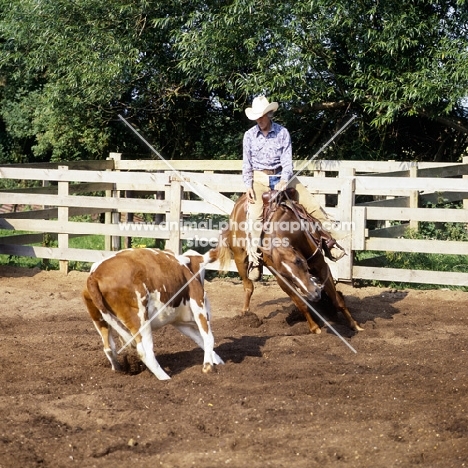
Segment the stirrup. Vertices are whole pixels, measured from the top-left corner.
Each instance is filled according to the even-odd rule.
[[[342,247],[337,244],[336,243],[333,247],[328,250],[329,252],[328,258],[331,260],[335,262],[347,255],[345,251]]]
[[[323,241],[322,247],[323,245],[323,252],[327,258],[335,262],[347,255],[343,247],[341,247],[333,237]]]

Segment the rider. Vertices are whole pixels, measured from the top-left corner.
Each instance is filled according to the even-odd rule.
[[[287,129],[272,120],[273,114],[278,108],[278,102],[270,103],[264,95],[254,98],[251,108],[246,108],[245,112],[248,118],[257,122],[255,126],[245,132],[243,140],[243,164],[242,168],[243,180],[247,188],[246,194],[249,203],[247,213],[249,242],[247,246],[249,257],[249,279],[254,280],[260,279],[260,257],[258,250],[262,229],[261,221],[263,208],[262,194],[272,189],[282,191],[289,187],[294,187],[297,192],[299,202],[311,216],[320,221],[323,227],[324,222],[330,223],[334,222],[325,212],[315,199],[293,174],[291,138]],[[336,247],[332,247],[329,251],[334,261],[338,260],[344,256],[344,251]]]

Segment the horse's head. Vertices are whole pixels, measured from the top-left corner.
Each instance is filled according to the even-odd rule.
[[[319,301],[321,297],[322,287],[310,273],[307,262],[303,255],[291,246],[279,245],[270,249],[262,248],[264,259],[267,265],[272,271],[279,281],[286,283],[291,289],[302,295],[306,296],[309,301],[314,302]]]

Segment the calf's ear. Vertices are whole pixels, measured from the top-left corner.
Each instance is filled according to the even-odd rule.
[[[189,257],[190,261],[188,267],[189,265],[189,268],[194,275],[198,274],[200,271],[200,265],[201,265],[203,261],[203,257],[199,256],[195,257]]]

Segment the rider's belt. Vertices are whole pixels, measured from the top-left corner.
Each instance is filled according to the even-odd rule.
[[[271,169],[264,169],[260,171],[269,176],[276,175],[276,174],[280,174],[282,172],[282,168],[280,165],[278,168],[270,170]]]

